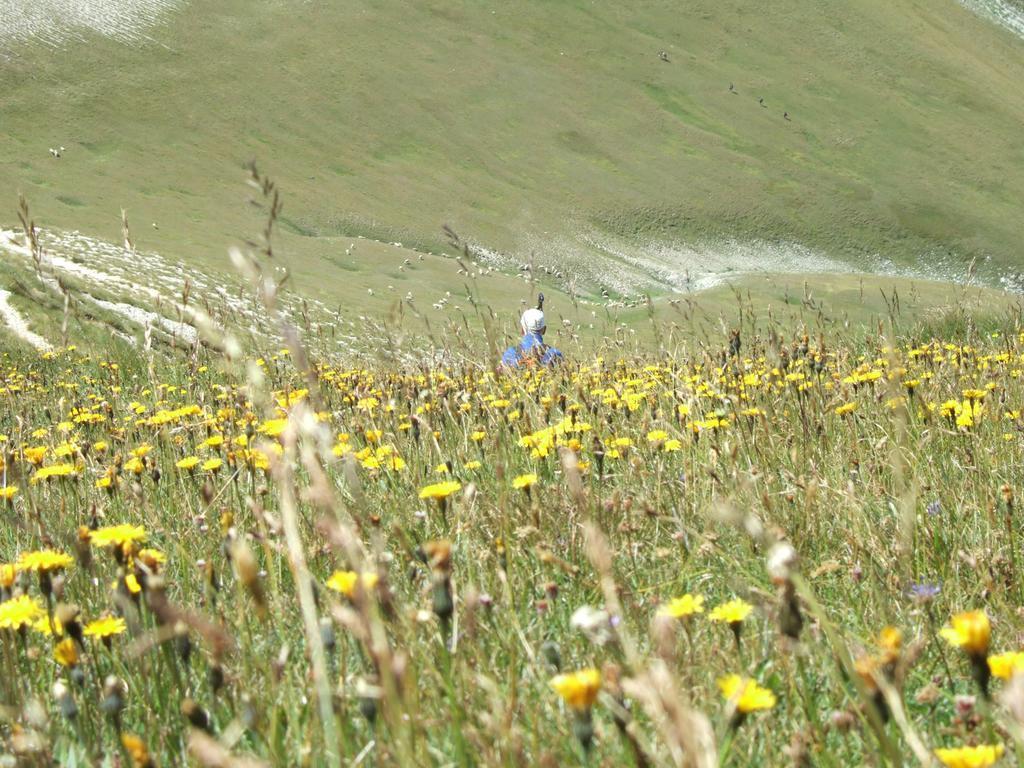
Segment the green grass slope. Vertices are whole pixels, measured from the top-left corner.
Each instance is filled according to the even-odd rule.
[[[621,249],[641,255],[650,243],[712,243],[727,239],[800,244],[859,268],[880,269],[879,257],[938,276],[950,276],[975,256],[990,273],[1012,269],[1020,231],[1017,203],[1024,193],[1024,41],[953,2],[866,0],[857,4],[787,0],[752,7],[738,0],[620,4],[581,2],[353,2],[322,4],[260,0],[193,0],[148,32],[152,43],[133,47],[96,35],[60,50],[19,44],[9,49],[1,71],[0,193],[13,213],[16,190],[26,193],[42,223],[120,240],[120,207],[129,208],[139,246],[198,264],[222,264],[225,243],[254,227],[237,189],[242,161],[257,157],[288,193],[282,250],[319,277],[332,277],[321,253],[335,246],[322,238],[359,235],[437,251],[443,247],[440,225],[447,222],[476,242],[523,259],[531,252],[590,276],[645,274],[695,266],[669,247],[652,260],[621,259]],[[766,269],[807,268],[782,257],[761,265]],[[67,147],[60,160],[49,156],[47,146]]]

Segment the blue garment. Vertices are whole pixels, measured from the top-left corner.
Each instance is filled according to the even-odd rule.
[[[536,362],[544,366],[550,366],[561,362],[563,355],[558,349],[545,345],[542,336],[537,333],[527,333],[518,345],[507,349],[502,358],[502,365],[512,368],[516,368],[525,365],[530,365]]]

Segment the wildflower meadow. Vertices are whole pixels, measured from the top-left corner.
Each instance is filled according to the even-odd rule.
[[[1021,762],[1024,709],[1019,516],[1024,336],[992,331],[967,344],[929,339],[851,344],[807,340],[622,359],[602,355],[509,374],[484,365],[345,367],[287,348],[268,350],[231,367],[211,353],[156,363],[109,359],[71,347],[41,356],[5,355],[0,380],[3,407],[0,572],[2,743],[9,765],[584,765],[989,765]]]

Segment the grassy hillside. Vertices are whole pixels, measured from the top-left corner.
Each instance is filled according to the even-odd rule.
[[[1017,205],[1024,194],[1024,42],[953,2],[867,0],[857,3],[784,0],[756,7],[737,0],[620,5],[585,2],[300,3],[265,0],[194,0],[147,32],[153,42],[132,47],[95,34],[60,51],[28,44],[11,47],[0,73],[4,126],[0,139],[0,192],[13,212],[16,189],[28,194],[42,222],[119,241],[121,206],[129,209],[140,246],[197,264],[221,264],[224,244],[253,226],[236,194],[240,163],[256,156],[288,192],[284,251],[319,277],[345,279],[325,254],[338,253],[332,237],[359,235],[440,251],[442,222],[489,248],[573,267],[571,273],[608,280],[617,273],[641,283],[664,270],[698,269],[702,256],[670,247],[731,238],[801,245],[866,269],[880,268],[878,256],[940,276],[961,272],[967,259],[981,257],[982,270],[1013,267],[1020,233]],[[805,269],[783,255],[763,265],[770,270]],[[67,147],[60,160],[49,157],[48,146]]]

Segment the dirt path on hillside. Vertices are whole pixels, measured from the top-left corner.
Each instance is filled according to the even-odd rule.
[[[960,0],[963,5],[981,15],[991,19],[1010,30],[1024,39],[1024,5],[1012,3],[1007,0]]]
[[[0,0],[0,55],[13,44],[40,43],[48,47],[61,48],[70,40],[81,39],[90,34],[100,34],[128,44],[137,44],[148,40],[146,32],[166,13],[182,6],[185,0]]]
[[[52,351],[52,346],[46,339],[30,330],[26,321],[16,309],[10,304],[9,300],[11,293],[6,290],[0,290],[0,316],[8,328],[18,337],[41,352]]]

